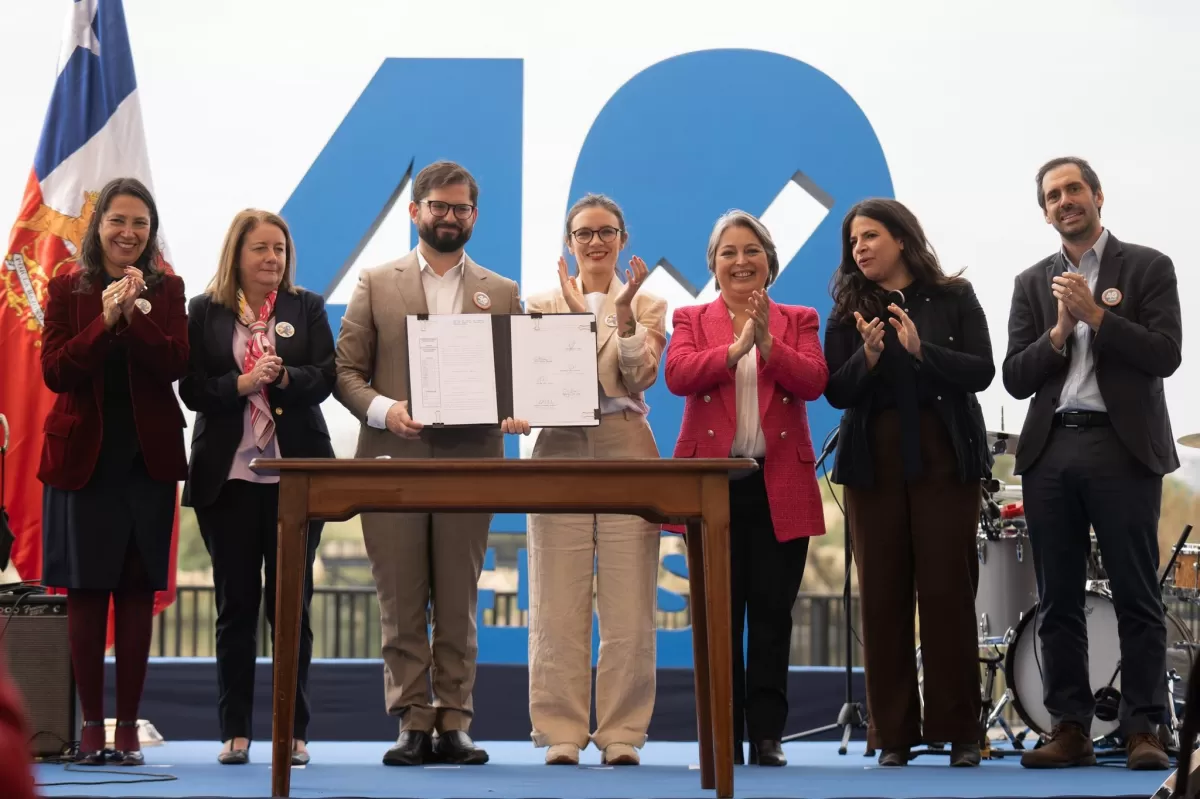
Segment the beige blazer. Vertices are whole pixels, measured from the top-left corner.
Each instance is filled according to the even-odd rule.
[[[361,272],[342,321],[336,349],[336,372],[335,397],[357,417],[361,424],[356,457],[374,457],[385,454],[397,457],[503,457],[503,436],[498,428],[484,431],[478,428],[425,429],[418,440],[403,439],[386,430],[369,426],[365,418],[372,400],[381,395],[397,401],[408,401],[406,316],[429,312],[415,249],[399,259]],[[464,261],[462,313],[522,314],[517,283],[482,267],[468,257]],[[481,291],[491,299],[491,307],[483,312],[473,299]]]
[[[639,363],[621,364],[615,326],[607,322],[616,318],[615,300],[625,285],[615,277],[609,284],[609,290],[597,322],[598,378],[607,397],[625,397],[641,398],[643,394],[657,379],[661,357],[666,344],[665,329],[666,301],[642,290],[633,296],[632,309],[634,317],[640,325],[646,329],[644,356]],[[527,298],[526,312],[570,313],[560,288]]]

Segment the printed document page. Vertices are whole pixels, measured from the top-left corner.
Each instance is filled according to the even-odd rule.
[[[599,390],[596,350],[596,335],[593,329],[594,316],[589,313],[535,316],[511,316],[513,380],[513,417],[528,421],[532,427],[598,425]]]
[[[409,413],[414,420],[426,425],[499,425],[493,343],[492,318],[487,314],[443,314],[420,319],[413,315],[407,317],[410,388]]]

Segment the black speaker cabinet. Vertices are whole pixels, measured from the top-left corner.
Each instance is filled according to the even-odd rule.
[[[76,698],[68,639],[67,601],[65,596],[0,593],[0,644],[4,650],[8,669],[21,695],[32,735],[31,754],[36,757],[55,757],[61,755],[78,736],[76,717]]]

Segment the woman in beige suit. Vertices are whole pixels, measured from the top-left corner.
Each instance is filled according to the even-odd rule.
[[[548,748],[546,764],[575,765],[590,739],[602,753],[603,764],[638,765],[655,698],[656,597],[660,529],[636,517],[613,515],[531,515],[528,535],[530,582],[530,709],[535,746]],[[543,428],[536,439],[532,457],[660,457],[648,422],[644,392],[655,382],[665,341],[665,301],[638,290],[648,273],[645,264],[635,255],[622,283],[618,276],[618,256],[628,239],[621,210],[609,197],[589,194],[574,204],[567,216],[566,242],[579,267],[577,276],[569,275],[565,257],[559,261],[560,289],[527,299],[526,312],[594,314],[597,322],[597,352],[602,414],[599,426],[584,428]],[[597,730],[589,735],[594,575],[600,642],[596,683]]]

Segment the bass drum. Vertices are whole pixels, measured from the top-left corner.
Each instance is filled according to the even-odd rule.
[[[1005,660],[1007,684],[1013,695],[1013,704],[1019,717],[1037,734],[1048,735],[1053,726],[1051,716],[1044,703],[1043,658],[1037,631],[1039,624],[1037,617],[1038,607],[1035,603],[1018,623]],[[1089,670],[1092,693],[1107,685],[1117,667],[1120,657],[1117,618],[1110,594],[1088,590],[1086,600]],[[1179,644],[1194,642],[1189,629],[1176,615],[1168,611],[1166,615],[1167,670],[1175,669],[1182,679],[1177,685],[1177,694],[1186,686],[1193,663],[1192,649]],[[1093,738],[1106,737],[1118,730],[1119,720],[1105,721],[1095,717],[1091,730]],[[1122,675],[1118,673],[1112,687],[1120,690]]]

